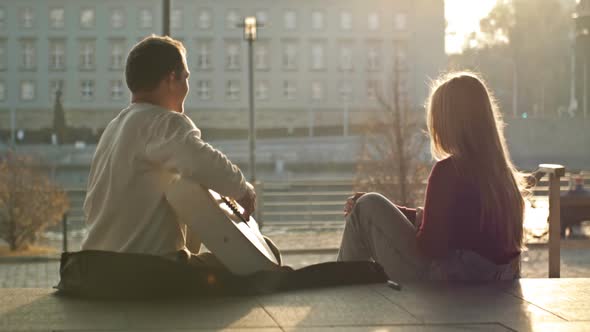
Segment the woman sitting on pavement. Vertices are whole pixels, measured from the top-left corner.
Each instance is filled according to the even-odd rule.
[[[447,75],[435,83],[427,105],[427,122],[433,157],[437,160],[428,179],[424,208],[408,208],[395,205],[379,193],[357,193],[348,199],[344,208],[346,224],[338,256],[338,261],[373,260],[382,265],[389,278],[396,280],[432,279],[477,281],[517,279],[520,275],[520,256],[523,239],[523,225],[524,203],[522,193],[526,181],[512,164],[503,134],[504,125],[498,108],[482,80],[476,74],[461,72]]]

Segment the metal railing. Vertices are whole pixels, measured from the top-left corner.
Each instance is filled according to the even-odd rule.
[[[265,225],[294,227],[299,226],[308,227],[334,226],[343,224],[342,211],[345,200],[353,191],[353,180],[348,179],[332,179],[324,180],[302,179],[283,181],[275,181],[259,182],[255,185],[258,196],[258,206],[256,219]],[[70,202],[71,209],[68,213],[68,221],[72,224],[83,224],[84,218],[82,207],[86,191],[82,188],[70,188],[66,189]],[[548,198],[550,180],[544,176],[533,189],[533,198],[543,200]],[[567,173],[559,180],[559,189],[566,192],[569,188],[569,174]],[[590,185],[590,174],[586,173],[585,182]]]

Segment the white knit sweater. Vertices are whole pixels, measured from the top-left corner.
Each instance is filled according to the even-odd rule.
[[[165,188],[174,175],[181,174],[223,195],[240,199],[247,191],[246,181],[239,168],[228,160],[225,155],[202,140],[200,131],[186,115],[149,104],[131,104],[109,123],[101,137],[92,160],[84,208],[88,230],[87,236],[82,245],[82,250],[100,250],[169,256],[180,250],[187,250],[187,236],[191,237],[186,225],[178,223],[171,207],[164,197]],[[188,250],[197,251],[200,244],[197,239]]]

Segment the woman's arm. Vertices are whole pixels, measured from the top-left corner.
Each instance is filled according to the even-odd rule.
[[[456,187],[455,180],[457,176],[454,172],[451,161],[447,159],[436,163],[431,172],[428,181],[425,204],[423,214],[422,222],[417,235],[417,244],[420,251],[423,255],[433,258],[441,258],[447,256],[449,249],[449,228],[451,227],[452,211]]]

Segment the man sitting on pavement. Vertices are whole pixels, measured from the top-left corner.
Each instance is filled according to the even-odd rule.
[[[136,44],[128,55],[125,72],[127,85],[131,92],[131,103],[108,124],[101,137],[92,160],[84,208],[88,230],[87,236],[82,245],[82,250],[96,250],[157,255],[173,259],[189,259],[193,265],[218,265],[218,260],[210,253],[197,254],[201,245],[198,235],[191,231],[190,226],[178,222],[174,212],[165,197],[166,186],[174,176],[181,175],[236,201],[245,208],[244,217],[248,219],[255,209],[256,195],[252,186],[245,179],[240,169],[221,152],[205,142],[201,137],[201,132],[184,112],[184,102],[189,90],[189,72],[186,59],[186,51],[181,42],[168,37],[150,36]]]

